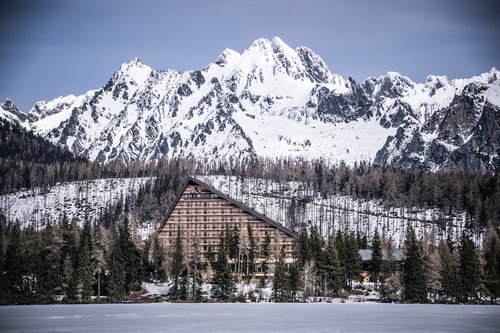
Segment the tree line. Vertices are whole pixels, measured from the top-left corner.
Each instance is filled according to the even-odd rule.
[[[43,229],[21,228],[19,223],[1,223],[0,242],[1,304],[64,303],[115,302],[140,299],[143,282],[170,282],[168,300],[198,302],[211,300],[202,290],[202,284],[210,284],[212,299],[220,301],[243,301],[254,300],[259,296],[254,294],[246,295],[236,293],[236,283],[255,283],[261,288],[272,287],[272,300],[278,302],[296,302],[364,294],[355,286],[364,279],[370,279],[375,290],[380,291],[380,300],[390,302],[495,303],[500,295],[500,242],[497,229],[490,228],[483,244],[479,248],[465,230],[457,244],[448,239],[436,244],[417,238],[413,229],[409,228],[406,235],[403,260],[397,261],[392,239],[382,239],[377,231],[370,241],[363,235],[339,231],[324,238],[315,226],[303,230],[294,245],[293,261],[286,261],[284,249],[267,234],[262,244],[256,244],[251,227],[227,229],[220,234],[219,244],[208,249],[206,260],[202,260],[196,244],[187,244],[179,231],[173,251],[167,253],[156,238],[143,241],[134,236],[134,230],[125,217],[114,230],[84,220],[83,226],[63,218],[58,224],[47,224]],[[363,261],[358,250],[362,248],[371,248],[370,261]]]

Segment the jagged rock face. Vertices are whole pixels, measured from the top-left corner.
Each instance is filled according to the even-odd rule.
[[[17,124],[24,122],[27,118],[26,114],[22,113],[16,105],[10,100],[6,100],[0,107],[0,120],[4,120],[9,122],[13,122]]]
[[[389,137],[385,146],[376,154],[375,163],[391,165],[408,168],[419,168],[429,170],[447,169],[464,170],[500,170],[499,160],[500,150],[500,133],[499,129],[500,119],[499,107],[490,103],[481,93],[487,90],[487,86],[470,83],[464,87],[460,95],[455,96],[450,105],[434,113],[419,126],[400,127],[395,137]]]
[[[307,47],[291,48],[278,38],[257,40],[241,54],[227,49],[212,63],[202,70],[180,72],[173,70],[153,70],[138,59],[122,65],[101,89],[90,91],[84,95],[61,97],[49,102],[38,102],[30,111],[27,119],[17,118],[28,128],[84,157],[101,162],[114,160],[145,161],[161,157],[189,157],[206,161],[268,157],[320,158],[336,162],[343,160],[348,163],[363,160],[377,163],[434,170],[439,168],[498,170],[498,112],[500,85],[496,69],[471,79],[455,80],[430,75],[425,83],[419,84],[393,71],[378,78],[370,78],[361,84],[331,73],[322,59]]]

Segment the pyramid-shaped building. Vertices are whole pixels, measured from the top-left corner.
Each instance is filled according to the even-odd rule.
[[[225,194],[206,183],[190,177],[187,181],[168,213],[159,230],[158,238],[163,248],[169,253],[173,253],[178,232],[181,232],[185,253],[189,256],[197,255],[201,261],[206,260],[205,256],[209,248],[216,253],[222,236],[229,230],[244,233],[250,225],[256,246],[255,257],[255,272],[257,276],[262,270],[261,266],[265,259],[262,250],[266,237],[268,238],[270,253],[268,258],[269,274],[273,273],[273,264],[284,248],[285,262],[292,262],[294,241],[298,238],[297,234],[289,229]],[[248,244],[241,244],[242,249],[248,248]],[[243,242],[245,238],[241,234],[239,239]]]

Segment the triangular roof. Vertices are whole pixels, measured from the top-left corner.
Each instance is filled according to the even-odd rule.
[[[186,189],[190,185],[197,185],[202,187],[216,194],[226,200],[237,206],[248,213],[253,215],[268,223],[282,231],[292,237],[298,239],[299,235],[295,232],[275,221],[251,208],[250,207],[218,190],[212,186],[198,179],[189,176],[186,182],[167,213],[167,214],[158,231],[159,233],[163,229],[170,216],[177,205],[182,195]]]

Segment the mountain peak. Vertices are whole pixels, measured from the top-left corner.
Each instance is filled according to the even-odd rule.
[[[138,57],[134,57],[128,64],[130,66],[141,66],[139,67],[145,66],[144,62],[139,58]]]
[[[24,122],[27,118],[26,114],[22,113],[19,109],[10,99],[6,99],[0,106],[0,118],[5,118],[16,123]]]
[[[240,54],[232,49],[226,48],[218,57],[214,63],[221,67],[225,67],[231,60],[232,59],[234,59],[240,56]]]

